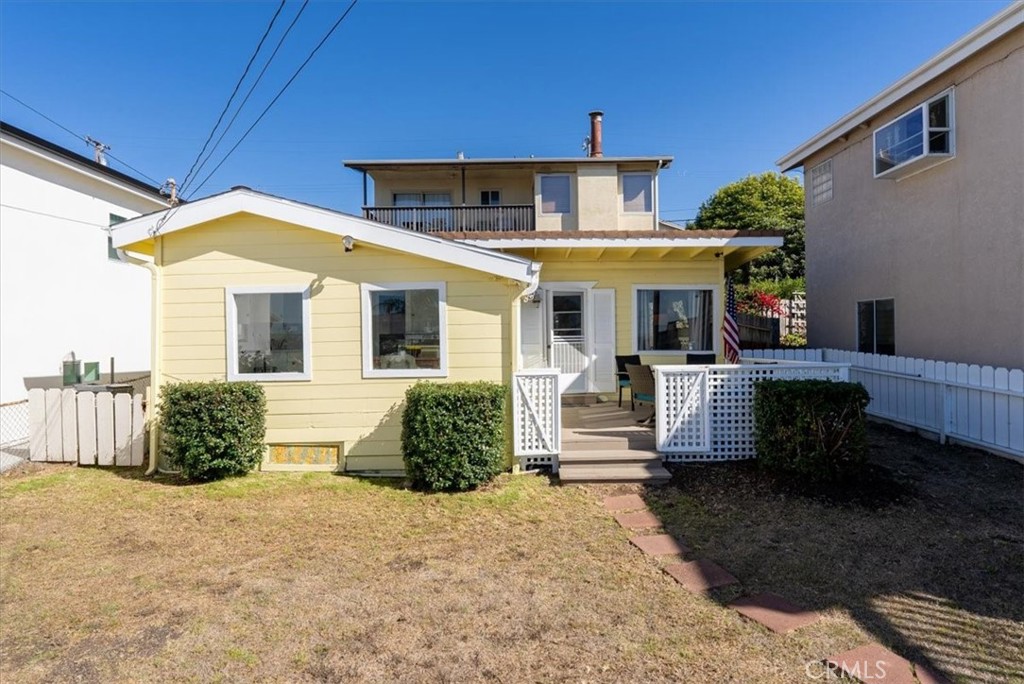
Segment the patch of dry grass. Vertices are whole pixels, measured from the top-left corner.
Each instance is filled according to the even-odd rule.
[[[990,661],[1012,651],[1020,620],[995,611],[1001,593],[1015,587],[1010,555],[991,555],[987,546],[976,551],[1004,580],[987,584],[991,607],[970,612],[933,582],[909,583],[908,576],[947,554],[968,553],[996,524],[966,501],[919,484],[920,498],[899,507],[828,514],[828,505],[746,489],[733,493],[730,468],[684,471],[677,486],[646,494],[688,542],[757,589],[771,589],[826,612],[823,621],[788,636],[773,635],[708,598],[689,595],[633,547],[599,503],[604,490],[554,487],[545,478],[505,476],[484,491],[455,495],[426,495],[403,490],[394,483],[325,475],[260,474],[219,483],[192,485],[97,469],[51,467],[0,481],[0,680],[13,682],[100,681],[572,681],[806,682],[804,663],[878,638],[874,615],[887,615],[888,631],[920,640],[918,627],[942,614],[946,631],[960,625],[953,651],[968,640]],[[853,529],[870,543],[883,537],[872,528],[910,529],[907,516],[931,516],[915,528],[916,542],[881,558],[865,559],[851,551]],[[949,529],[930,536],[922,531],[940,518]],[[997,477],[963,486],[1009,487]],[[1019,553],[1019,539],[1001,542]],[[940,550],[958,538],[961,548]]]
[[[645,495],[652,509],[701,556],[713,558],[740,578],[746,591],[772,591],[862,629],[866,635],[915,662],[929,664],[957,682],[1024,682],[1024,469],[1020,464],[965,448],[944,447],[894,429],[873,425],[869,431],[872,464],[883,473],[871,490],[848,492],[837,505],[811,492],[800,493],[759,473],[754,464],[684,466],[677,469],[672,485]]]

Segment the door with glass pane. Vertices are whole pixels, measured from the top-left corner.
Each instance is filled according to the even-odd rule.
[[[549,325],[550,337],[549,345],[551,366],[560,369],[560,386],[563,392],[586,392],[589,355],[587,347],[586,330],[587,324],[585,306],[586,300],[585,291],[553,291],[548,294]]]

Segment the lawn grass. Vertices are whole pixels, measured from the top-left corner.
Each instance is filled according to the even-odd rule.
[[[0,682],[196,681],[579,681],[806,682],[805,663],[879,638],[909,658],[918,649],[949,673],[1011,678],[1022,659],[1020,466],[963,450],[949,450],[903,435],[872,431],[874,449],[901,453],[897,477],[911,485],[904,502],[867,508],[854,503],[835,506],[766,486],[745,466],[682,468],[672,486],[643,492],[676,534],[738,576],[749,589],[775,591],[824,612],[824,619],[791,635],[776,636],[721,606],[726,595],[694,596],[681,589],[652,561],[626,543],[628,536],[599,505],[609,487],[558,487],[542,477],[505,476],[479,492],[432,496],[408,491],[392,480],[364,480],[325,474],[264,474],[200,485],[140,477],[140,472],[52,466],[0,480]],[[910,443],[923,445],[921,465],[901,452]]]

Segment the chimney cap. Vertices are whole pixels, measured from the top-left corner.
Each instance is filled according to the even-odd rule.
[[[593,118],[594,117],[599,117],[603,116],[604,112],[600,110],[594,110],[590,112],[589,111],[589,116]]]

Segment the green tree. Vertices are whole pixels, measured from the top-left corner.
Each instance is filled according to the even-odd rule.
[[[745,284],[752,279],[777,280],[787,278],[803,278],[805,270],[804,190],[797,180],[774,172],[766,172],[759,175],[753,175],[722,187],[701,205],[690,229],[785,230],[784,246],[759,258],[743,269],[738,281]]]

